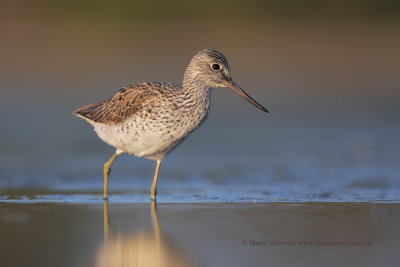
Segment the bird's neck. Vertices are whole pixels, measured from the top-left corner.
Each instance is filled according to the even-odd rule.
[[[183,98],[181,103],[185,108],[187,110],[186,115],[193,117],[194,129],[201,125],[207,117],[209,110],[211,102],[211,94],[212,88],[204,82],[204,80],[199,77],[198,72],[195,71],[195,69],[191,68],[191,63],[185,73],[183,81],[183,85],[182,94]]]
[[[191,98],[196,98],[200,100],[201,99],[208,98],[210,97],[210,93],[212,89],[211,87],[205,84],[200,81],[193,80],[185,81],[184,79],[183,86],[183,92],[186,97]]]
[[[183,90],[185,95],[190,96],[196,98],[201,98],[208,97],[210,96],[210,92],[212,88],[207,84],[204,81],[204,80],[199,73],[200,73],[197,69],[197,64],[192,60],[186,70],[184,75],[183,82]]]

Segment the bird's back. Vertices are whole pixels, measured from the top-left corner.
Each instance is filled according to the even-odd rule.
[[[147,107],[154,102],[162,100],[164,95],[173,95],[176,91],[180,91],[181,87],[175,84],[169,83],[160,83],[154,82],[152,83],[139,83],[123,87],[113,96],[106,100],[94,103],[78,108],[74,112],[75,115],[83,118],[90,122],[91,124],[98,123],[110,125],[115,125],[120,123]]]

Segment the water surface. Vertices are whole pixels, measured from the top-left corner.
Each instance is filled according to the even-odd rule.
[[[215,203],[159,204],[155,208],[148,203],[103,203],[99,201],[92,203],[60,203],[56,201],[24,204],[18,203],[0,203],[0,265],[6,266],[126,266],[130,263],[137,263],[141,266],[264,266],[265,264],[277,266],[396,266],[399,259],[398,252],[400,236],[397,229],[400,216],[399,204],[360,203]]]

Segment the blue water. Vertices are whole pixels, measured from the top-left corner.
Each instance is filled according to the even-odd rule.
[[[276,112],[266,115],[243,102],[241,106],[235,109],[213,107],[208,121],[165,159],[161,167],[159,183],[159,201],[171,202],[226,201],[320,201],[324,202],[349,201],[376,201],[399,202],[400,180],[399,126],[389,122],[341,120],[330,116],[330,121],[301,119],[297,121]],[[30,201],[47,201],[51,199],[65,201],[90,201],[99,199],[103,188],[102,167],[115,150],[100,141],[87,123],[71,115],[72,105],[64,102],[58,109],[48,103],[40,107],[34,105],[9,117],[4,116],[5,126],[1,134],[0,173],[0,187],[3,192],[1,200],[13,201],[7,191],[19,192],[23,197],[29,192],[40,193]],[[113,165],[110,180],[111,201],[148,201],[148,194],[155,165],[154,161],[122,154]],[[30,118],[25,124],[18,123],[29,114]],[[225,101],[217,96],[215,102]]]

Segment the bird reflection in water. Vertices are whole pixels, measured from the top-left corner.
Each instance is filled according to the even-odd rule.
[[[104,201],[104,243],[97,252],[95,266],[101,267],[137,266],[153,266],[162,267],[173,266],[177,267],[182,266],[199,266],[189,260],[183,251],[179,250],[174,246],[167,242],[161,231],[158,218],[156,203],[153,201],[151,205],[151,214],[153,225],[153,231],[146,231],[142,230],[131,235],[125,236],[119,233],[115,233],[110,230],[110,224],[108,210],[108,201]]]

